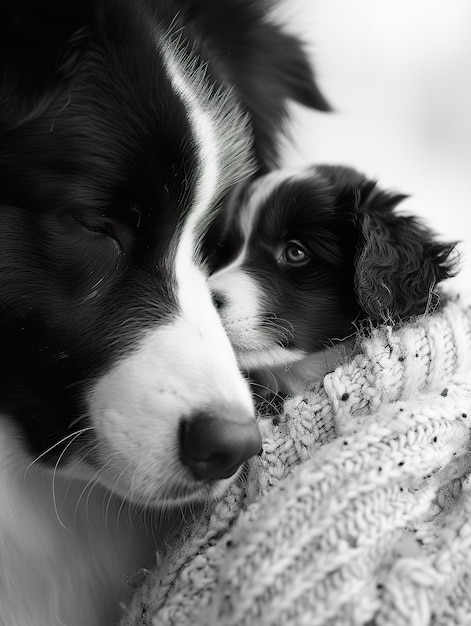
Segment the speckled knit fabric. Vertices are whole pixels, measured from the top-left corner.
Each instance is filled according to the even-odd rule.
[[[471,413],[471,310],[463,302],[449,302],[441,311],[401,327],[383,327],[363,341],[359,355],[329,374],[305,395],[288,399],[281,416],[260,416],[265,452],[250,463],[246,474],[221,501],[203,511],[193,512],[193,520],[184,536],[180,536],[159,559],[155,571],[146,574],[143,584],[124,611],[121,626],[286,626],[345,625],[410,626],[471,624],[471,487],[467,479],[471,468],[470,441]]]

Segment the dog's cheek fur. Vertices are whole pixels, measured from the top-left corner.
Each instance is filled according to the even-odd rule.
[[[0,336],[4,353],[8,358],[8,365],[0,381],[0,411],[15,417],[24,430],[30,451],[36,456],[77,430],[70,430],[70,425],[78,422],[78,429],[88,425],[84,391],[88,384],[133,347],[146,331],[174,316],[177,305],[171,295],[172,271],[167,271],[168,285],[155,278],[149,282],[149,272],[137,267],[128,267],[129,261],[116,242],[108,236],[83,229],[69,214],[59,215],[51,213],[39,217],[34,212],[12,207],[2,207],[3,233],[0,243]],[[53,447],[46,460],[53,462],[61,454],[63,447]],[[85,442],[83,437],[76,444]]]
[[[352,325],[358,313],[358,306],[356,302],[354,292],[349,282],[335,272],[327,270],[318,279],[312,291],[301,294],[289,289],[283,294],[282,303],[288,303],[287,309],[282,305],[279,311],[280,320],[289,320],[288,330],[292,330],[291,347],[309,353],[320,350],[350,335],[352,331]]]
[[[227,334],[237,354],[244,351],[258,350],[262,349],[269,338],[261,324],[264,312],[262,308],[266,303],[268,295],[250,275],[236,266],[223,269],[209,278],[209,283],[218,311]]]

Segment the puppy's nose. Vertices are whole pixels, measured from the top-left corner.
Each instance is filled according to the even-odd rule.
[[[252,418],[242,421],[229,420],[205,414],[199,413],[182,423],[180,447],[182,462],[189,467],[194,477],[198,480],[210,481],[211,480],[227,478],[234,474],[243,462],[260,452],[262,444],[261,437],[257,424]]]
[[[216,309],[221,309],[226,306],[227,302],[227,298],[226,297],[221,291],[213,290],[211,294],[212,300],[214,305]]]

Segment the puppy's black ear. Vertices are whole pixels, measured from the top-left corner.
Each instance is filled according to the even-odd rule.
[[[434,290],[440,281],[452,276],[456,267],[455,243],[443,243],[436,240],[433,233],[415,217],[399,213],[395,209],[407,196],[380,190],[375,182],[351,168],[334,166],[317,166],[316,170],[328,183],[335,198],[335,212],[338,219],[337,228],[342,224],[342,246],[345,251],[346,263],[354,267],[354,288],[357,301],[364,314],[372,319],[380,321],[399,321],[410,316],[423,314],[435,305],[438,297]]]
[[[358,233],[355,272],[355,285],[358,301],[364,312],[370,317],[381,321],[390,320],[399,320],[424,313],[435,305],[438,297],[434,289],[439,282],[453,275],[455,263],[453,252],[456,244],[438,242],[431,231],[415,217],[396,213],[395,208],[407,196],[379,191],[374,182],[364,179],[362,183],[354,187],[354,220]]]
[[[61,82],[71,74],[78,58],[86,27],[90,21],[90,6],[86,0],[1,0],[0,9],[0,131],[10,130],[41,114],[54,97]]]

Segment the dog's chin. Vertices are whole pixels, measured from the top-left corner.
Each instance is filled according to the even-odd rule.
[[[156,501],[150,505],[153,508],[164,509],[168,509],[176,507],[181,508],[190,505],[203,505],[203,504],[217,501],[224,497],[224,496],[235,482],[240,474],[240,469],[234,475],[228,478],[215,481],[212,483],[198,483],[190,485],[177,485],[173,492],[167,489],[165,493],[156,499]]]
[[[125,479],[123,470],[114,472],[110,470],[106,473],[83,461],[71,462],[65,472],[82,481],[91,489],[94,484],[99,485],[127,503],[150,510],[157,510],[170,509],[176,507],[180,508],[190,505],[202,505],[219,500],[223,497],[240,476],[243,469],[239,468],[231,477],[210,481],[199,481],[190,477],[182,467],[180,474],[186,474],[164,482],[157,479],[151,484],[144,484],[140,485],[135,481]]]

